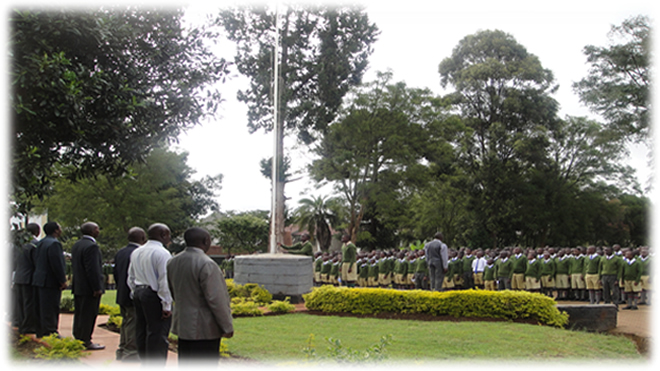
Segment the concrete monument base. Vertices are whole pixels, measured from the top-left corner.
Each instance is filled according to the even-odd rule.
[[[253,283],[261,285],[272,294],[275,299],[281,300],[287,296],[291,298],[291,303],[297,303],[302,302],[302,295],[311,291],[313,284],[313,271],[312,258],[307,256],[284,254],[257,254],[259,255],[236,256],[234,266],[234,279],[235,283],[243,285],[247,283]]]

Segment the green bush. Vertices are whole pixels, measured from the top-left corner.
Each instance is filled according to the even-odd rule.
[[[266,305],[272,301],[272,295],[264,287],[254,283],[250,283],[243,285],[236,284],[232,279],[228,279],[226,282],[230,298],[244,298],[247,300],[252,301],[260,305]]]
[[[295,306],[289,302],[291,298],[287,297],[286,297],[285,301],[274,301],[271,303],[267,305],[267,307],[271,312],[276,313],[291,313],[295,311]]]
[[[403,291],[371,288],[363,289],[353,289],[326,285],[315,289],[310,293],[303,295],[307,309],[333,313],[374,314],[383,313],[395,313],[428,314],[438,316],[448,315],[458,317],[498,318],[511,320],[520,319],[533,319],[542,324],[557,327],[564,327],[568,322],[568,314],[561,312],[556,308],[554,300],[544,295],[520,291],[499,291],[465,290],[458,291],[436,292],[417,290]]]
[[[262,316],[263,314],[262,310],[259,308],[258,304],[252,301],[248,301],[244,298],[233,298],[231,302],[231,308],[233,316]]]
[[[73,313],[74,311],[74,298],[72,297],[64,297],[61,299],[60,306],[60,312],[63,313]]]
[[[82,352],[85,348],[82,341],[67,337],[61,338],[56,334],[52,334],[41,339],[47,344],[34,350],[34,352],[37,358],[49,360],[56,360],[69,361],[78,360],[83,354]]]
[[[120,329],[122,325],[123,321],[123,317],[119,314],[111,314],[107,322],[109,324],[115,325],[116,327]]]
[[[99,309],[98,314],[109,315],[115,315],[115,316],[120,314],[120,309],[118,305],[109,305],[101,303],[99,306]]]

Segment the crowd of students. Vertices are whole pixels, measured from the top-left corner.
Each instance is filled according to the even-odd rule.
[[[626,309],[637,309],[637,304],[651,304],[650,251],[648,247],[622,249],[618,244],[611,247],[540,248],[534,249],[523,249],[519,247],[498,249],[449,249],[448,267],[441,290],[481,289],[486,290],[523,290],[542,293],[558,300],[589,301],[592,305],[602,302],[617,305],[627,303]],[[424,250],[406,250],[390,249],[358,253],[357,265],[358,275],[356,286],[388,288],[405,290],[416,289],[429,290],[429,271]],[[339,286],[348,284],[341,281],[341,252],[318,252],[314,258],[314,284],[318,286],[327,284]]]

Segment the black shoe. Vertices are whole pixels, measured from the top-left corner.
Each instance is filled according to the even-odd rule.
[[[86,346],[87,351],[88,350],[100,350],[105,349],[105,346],[100,344],[90,343]]]
[[[623,308],[625,310],[632,309],[633,307],[629,305]]]
[[[638,308],[635,304],[635,306],[632,306],[631,309],[634,310],[638,310]]]

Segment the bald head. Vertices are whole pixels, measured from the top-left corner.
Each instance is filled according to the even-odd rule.
[[[139,245],[141,245],[145,243],[147,239],[146,237],[146,233],[142,228],[138,227],[134,227],[128,230],[128,238],[129,242],[135,243]]]
[[[169,228],[167,225],[160,223],[155,223],[150,226],[147,231],[148,238],[151,240],[156,240],[161,242],[165,246],[169,245],[171,237],[170,233],[171,233]]]
[[[83,235],[91,236],[95,238],[99,236],[100,230],[98,224],[97,224],[93,222],[87,222],[83,224],[82,224],[80,228]]]
[[[205,253],[209,249],[211,244],[211,240],[209,232],[202,228],[197,227],[193,227],[185,231],[184,235],[184,239],[187,246],[196,247],[201,248]]]

